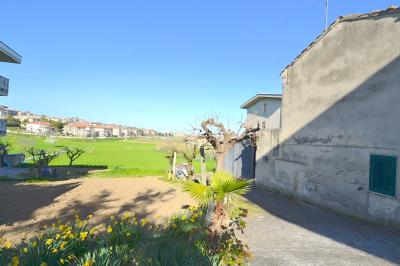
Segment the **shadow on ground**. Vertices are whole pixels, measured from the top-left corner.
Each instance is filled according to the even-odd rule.
[[[135,183],[127,183],[128,190],[124,194],[119,194],[117,189],[113,191],[112,183],[105,185],[102,180],[95,184],[103,183],[103,188],[91,186],[92,190],[88,192],[85,188],[89,184],[84,184],[85,180],[73,180],[57,182],[51,182],[36,184],[30,184],[23,182],[0,182],[0,223],[8,236],[18,241],[19,240],[31,236],[32,232],[46,225],[50,225],[59,220],[63,222],[72,222],[76,214],[85,219],[89,214],[95,215],[91,222],[96,225],[111,223],[110,216],[121,216],[126,212],[134,212],[139,219],[147,217],[156,218],[156,221],[168,212],[173,209],[178,209],[184,206],[179,207],[180,202],[173,201],[179,196],[179,191],[167,185],[162,186],[149,182],[143,185],[138,179],[134,179]],[[137,186],[144,185],[143,188],[129,190],[131,184]],[[86,197],[81,193],[89,193]],[[111,182],[105,178],[104,182]]]
[[[0,225],[3,224],[10,225],[16,222],[30,219],[35,211],[53,203],[56,198],[79,186],[81,182],[73,182],[73,183],[45,186],[37,184],[26,184],[22,182],[17,182],[11,181],[9,182],[0,182]]]
[[[279,219],[301,227],[307,230],[345,245],[397,264],[400,264],[400,232],[391,228],[371,223],[348,216],[343,215],[300,202],[286,196],[266,191],[262,188],[256,187],[246,195],[246,198],[270,214]],[[259,227],[259,236],[260,241],[268,241],[269,235]],[[258,223],[262,226],[269,227],[270,218],[263,217]],[[302,241],[312,241],[312,239]],[[287,243],[289,247],[292,243]],[[306,246],[302,248],[306,251]]]

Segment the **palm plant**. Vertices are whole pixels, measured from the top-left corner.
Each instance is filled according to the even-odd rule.
[[[188,192],[193,199],[198,202],[199,205],[203,206],[207,206],[211,203],[214,204],[213,214],[210,225],[210,230],[212,235],[216,235],[222,229],[227,218],[226,206],[232,203],[232,201],[236,196],[246,194],[251,187],[251,181],[242,179],[238,179],[225,172],[217,172],[212,176],[210,186],[205,185],[193,182],[189,182],[184,185],[184,190]]]

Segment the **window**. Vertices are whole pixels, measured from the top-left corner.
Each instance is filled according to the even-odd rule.
[[[266,113],[267,111],[267,105],[268,104],[264,103],[263,108],[263,112]]]
[[[394,197],[396,192],[396,176],[397,158],[393,156],[374,155],[370,155],[370,168],[369,187],[370,191],[376,192],[385,195]]]

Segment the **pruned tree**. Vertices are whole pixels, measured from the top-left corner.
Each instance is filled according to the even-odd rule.
[[[36,149],[33,147],[30,148],[28,148],[27,152],[31,155],[32,159],[32,166],[37,169],[37,177],[39,177],[41,173],[44,168],[48,168],[50,163],[60,154],[56,152],[49,153],[42,149]]]
[[[191,177],[194,173],[193,168],[193,162],[196,158],[199,153],[199,150],[196,144],[189,146],[187,146],[186,150],[182,153],[184,157],[187,162],[188,166],[188,172]]]
[[[236,132],[225,127],[225,125],[216,118],[211,117],[201,122],[201,126],[199,137],[204,139],[212,146],[215,151],[216,161],[217,161],[216,170],[217,172],[223,170],[223,166],[224,160],[226,154],[236,143],[240,143],[244,140],[249,139],[255,144],[256,138],[256,132],[260,130],[259,123],[256,128],[251,128],[242,123],[240,129]]]
[[[85,153],[85,151],[81,149],[73,147],[64,147],[64,150],[69,160],[69,166],[72,166],[73,162],[79,158],[79,157]]]
[[[6,142],[0,142],[0,167],[4,167],[5,163],[4,159],[5,157],[8,153],[9,147],[10,149],[10,144]]]

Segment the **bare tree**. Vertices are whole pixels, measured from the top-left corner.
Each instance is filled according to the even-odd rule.
[[[182,153],[184,157],[188,164],[188,172],[191,177],[194,173],[193,168],[193,162],[196,158],[199,153],[199,150],[196,143],[194,145],[187,147],[185,151]]]
[[[69,161],[69,166],[72,166],[73,162],[79,158],[79,157],[85,153],[85,151],[81,149],[72,147],[64,147],[64,151],[66,152],[66,156],[68,157]]]
[[[39,177],[41,173],[43,168],[48,168],[51,161],[55,159],[59,154],[58,152],[47,153],[45,150],[41,149],[35,149],[33,146],[26,151],[32,156],[32,162],[33,162],[32,166],[37,169],[37,177]]]
[[[241,125],[240,129],[236,132],[226,128],[224,124],[218,121],[218,119],[211,117],[201,122],[200,137],[205,139],[214,149],[217,163],[216,171],[222,171],[223,167],[224,159],[226,154],[235,144],[247,139],[251,139],[255,144],[256,136],[256,132],[260,130],[259,123],[256,128],[250,128],[244,124]]]

